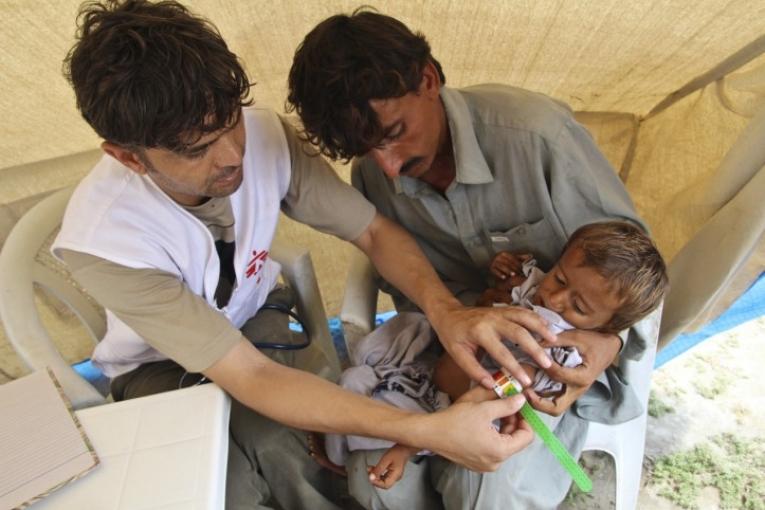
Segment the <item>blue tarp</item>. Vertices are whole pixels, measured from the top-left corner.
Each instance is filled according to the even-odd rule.
[[[765,315],[765,273],[763,273],[748,290],[733,303],[731,307],[722,314],[715,320],[698,332],[679,335],[676,339],[658,353],[656,359],[655,368],[660,367],[672,359],[685,352],[694,346],[712,336],[733,328],[752,319]]]

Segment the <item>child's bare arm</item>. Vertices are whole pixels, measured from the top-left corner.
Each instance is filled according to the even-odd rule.
[[[499,286],[486,289],[478,298],[475,304],[480,307],[490,307],[497,303],[504,303],[511,306],[513,304],[511,295],[508,289],[505,289],[505,285],[501,285]],[[512,277],[513,279],[518,277]],[[513,284],[512,286],[517,286]]]
[[[375,487],[383,489],[388,489],[394,485],[403,476],[406,464],[411,456],[416,455],[419,449],[399,444],[396,444],[385,452],[376,465],[368,467],[369,480]]]
[[[464,372],[460,369],[448,354],[443,354],[435,366],[433,377],[434,382],[438,390],[448,394],[451,402],[455,402],[463,397],[471,386],[471,381]],[[537,369],[533,366],[526,364],[520,364],[531,380],[533,380]],[[493,394],[492,390],[485,390]],[[485,397],[479,400],[487,400]]]
[[[433,376],[433,380],[438,390],[447,393],[451,401],[454,402],[470,388],[471,380],[453,360],[448,354],[444,353],[435,365]]]

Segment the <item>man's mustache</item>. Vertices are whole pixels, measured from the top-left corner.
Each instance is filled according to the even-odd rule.
[[[422,157],[414,157],[401,166],[399,173],[401,174],[405,174],[411,170],[412,168],[421,163],[425,159]]]

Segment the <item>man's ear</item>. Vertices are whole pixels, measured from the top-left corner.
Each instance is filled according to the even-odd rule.
[[[440,76],[434,64],[430,59],[423,69],[422,80],[420,86],[420,93],[433,97],[439,96],[442,83],[441,84]]]
[[[136,152],[125,148],[110,142],[105,141],[101,145],[102,150],[139,175],[145,175],[147,171],[144,163]]]

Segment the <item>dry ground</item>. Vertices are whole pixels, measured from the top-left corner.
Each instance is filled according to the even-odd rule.
[[[638,508],[649,510],[698,509],[736,509],[765,510],[765,364],[765,316],[733,329],[711,338],[656,370],[653,375],[642,483]],[[614,482],[613,463],[606,454],[587,453],[583,461],[593,475],[595,487],[591,496],[571,491],[565,507],[569,509],[613,509]]]

